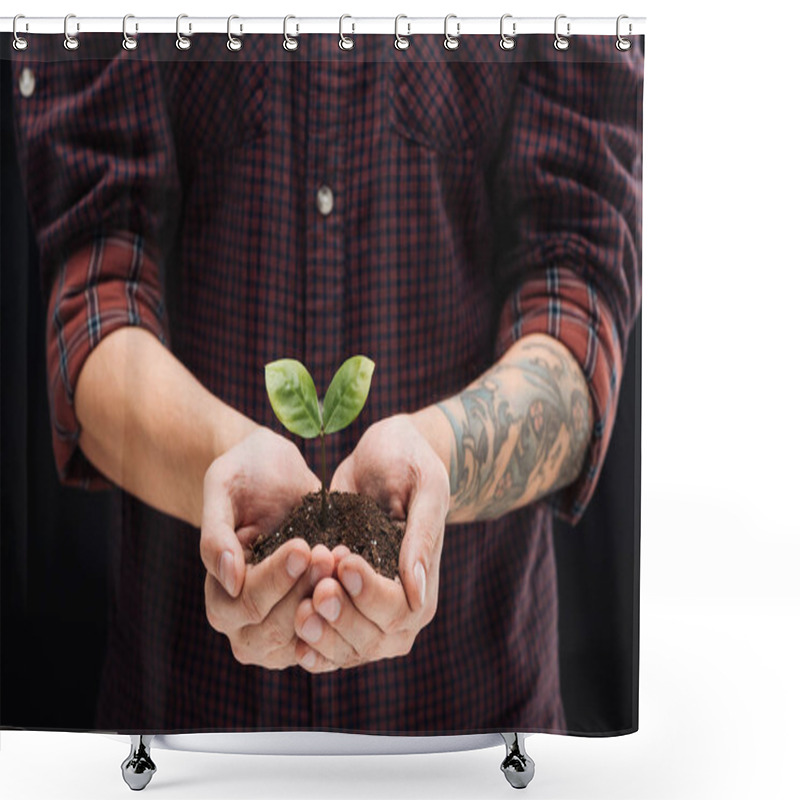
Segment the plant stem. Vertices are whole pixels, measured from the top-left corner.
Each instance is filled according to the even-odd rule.
[[[325,444],[325,438],[324,431],[320,431],[322,469],[322,478],[321,501],[322,506],[321,511],[321,525],[324,530],[327,526],[327,508],[326,485],[326,467]]]

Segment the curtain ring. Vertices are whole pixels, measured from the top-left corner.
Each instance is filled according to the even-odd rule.
[[[286,51],[295,51],[298,47],[298,40],[290,36],[287,31],[287,24],[289,19],[297,19],[292,15],[287,15],[284,19],[284,39],[283,46]],[[299,24],[297,27],[297,31],[299,34]]]
[[[500,24],[500,41],[499,45],[502,50],[510,50],[515,48],[516,42],[515,38],[516,34],[516,22],[512,22],[512,33],[510,36],[504,33],[504,22],[507,18],[511,18],[512,14],[505,14],[501,17]]]
[[[134,15],[130,14],[124,15],[122,26],[123,39],[122,44],[123,49],[130,51],[135,50],[138,46],[138,42],[136,38],[131,36],[127,33],[127,21],[130,19],[135,19]],[[135,27],[138,32],[138,23],[136,23]]]
[[[188,50],[191,46],[191,40],[182,34],[180,30],[181,19],[188,18],[188,14],[179,14],[176,20],[176,45],[177,49],[184,51]],[[189,24],[189,30],[191,33],[191,21]]]
[[[556,16],[554,28],[555,36],[554,46],[557,51],[566,51],[570,46],[569,35],[570,37],[570,22],[567,23],[567,38],[561,35],[558,30],[559,19],[566,19],[568,15],[560,14]]]
[[[74,51],[78,49],[80,43],[77,38],[69,34],[68,29],[68,23],[71,18],[76,18],[76,14],[69,14],[65,16],[64,27],[64,48],[70,51]],[[79,31],[79,23],[76,23],[76,30]]]
[[[617,41],[615,45],[619,52],[625,52],[629,50],[632,44],[630,40],[622,36],[620,32],[620,24],[623,19],[629,19],[627,15],[620,15],[617,19],[616,31],[617,33]],[[628,29],[629,27],[629,36],[632,30],[632,26],[629,22]]]
[[[458,35],[460,35],[460,21],[457,21],[456,26],[456,32],[455,36],[448,33],[448,21],[452,18],[456,18],[457,14],[449,14],[445,17],[444,26],[444,32],[445,38],[443,42],[445,49],[453,51],[459,47]]]
[[[343,22],[345,18],[353,19],[349,14],[345,14],[340,17],[339,28],[339,33],[340,37],[339,44],[340,49],[345,50],[352,50],[354,46],[354,40],[350,37],[345,36],[343,32]],[[355,29],[355,24],[352,23],[352,33]]]
[[[12,29],[13,33],[13,46],[15,50],[20,51],[26,50],[29,44],[27,40],[19,36],[17,29],[17,23],[19,19],[25,19],[24,15],[19,14],[14,17]],[[26,31],[28,26],[26,22]]]
[[[227,28],[228,41],[226,47],[232,52],[236,52],[242,49],[242,39],[233,36],[231,30],[231,24],[233,19],[239,19],[239,17],[235,15],[231,15],[228,19]],[[241,31],[241,25],[240,27],[240,33]]]
[[[408,28],[406,36],[401,36],[399,32],[399,20],[403,18],[407,19],[407,15],[401,14],[395,18],[395,40],[394,45],[397,50],[404,50],[408,49],[410,45],[410,40],[406,37],[410,35],[410,23],[406,23]]]

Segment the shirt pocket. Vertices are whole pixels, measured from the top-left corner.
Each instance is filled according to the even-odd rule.
[[[169,78],[169,93],[172,104],[171,111],[176,129],[176,142],[189,151],[203,151],[235,148],[265,136],[269,132],[272,109],[270,94],[271,65],[262,61],[226,62],[194,62],[176,66]]]
[[[389,127],[394,133],[447,156],[476,154],[493,150],[497,144],[513,93],[516,71],[507,64],[458,61],[444,62],[433,57],[427,61],[408,61],[391,64],[387,84],[387,116]]]

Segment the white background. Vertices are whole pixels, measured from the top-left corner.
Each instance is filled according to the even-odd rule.
[[[798,5],[782,4],[779,15],[765,4],[653,2],[510,3],[501,7],[483,0],[391,4],[384,0],[349,0],[343,6],[297,0],[279,5],[240,0],[228,7],[219,0],[144,0],[125,6],[118,0],[22,0],[2,13],[33,16],[120,15],[285,16],[394,16],[399,13],[423,16],[556,16],[646,16],[644,254],[643,477],[640,733],[614,740],[537,736],[528,741],[538,769],[527,796],[542,798],[797,798],[800,790],[794,763],[798,752],[800,591],[795,579],[800,557],[797,510],[798,468],[797,336],[800,298],[798,129],[796,121]],[[146,793],[162,798],[476,798],[509,797],[512,792],[499,772],[502,748],[469,753],[393,757],[301,758],[207,755],[154,751],[159,770]],[[0,794],[4,798],[129,797],[118,770],[128,746],[102,736],[3,732],[0,753]],[[68,653],[53,653],[54,670]]]

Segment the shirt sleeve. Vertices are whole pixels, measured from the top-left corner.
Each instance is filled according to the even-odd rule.
[[[139,60],[120,47],[116,37],[96,35],[92,43],[98,58],[65,58],[55,50],[57,37],[43,37],[37,44],[37,61],[27,53],[15,55],[13,69],[15,128],[23,186],[38,247],[43,292],[47,301],[46,354],[52,438],[57,469],[62,483],[89,488],[104,488],[112,485],[85,457],[77,444],[81,429],[74,411],[74,390],[81,369],[89,354],[103,338],[124,325],[146,328],[168,346],[168,330],[163,292],[163,258],[174,226],[173,209],[178,207],[180,194],[171,129],[164,105],[158,62]],[[35,87],[23,95],[19,88],[26,83]]]
[[[517,91],[491,180],[500,212],[501,243],[497,262],[499,322],[495,351],[498,357],[521,337],[539,332],[556,338],[568,348],[584,372],[592,402],[594,425],[585,464],[577,480],[549,498],[559,516],[575,525],[587,506],[596,485],[611,436],[628,336],[639,310],[641,294],[641,211],[643,46],[638,36],[631,50],[620,54],[608,37],[576,37],[569,51],[557,53],[548,37],[531,37],[530,51],[520,70]]]

